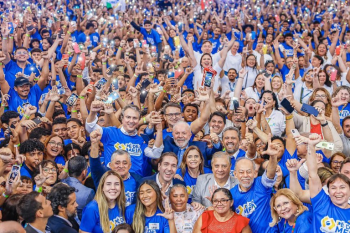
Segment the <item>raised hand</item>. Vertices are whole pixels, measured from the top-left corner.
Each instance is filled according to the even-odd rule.
[[[37,187],[42,187],[42,186],[48,178],[49,177],[44,176],[41,164],[39,167],[39,169],[40,173],[36,176],[34,177],[35,183]]]
[[[0,149],[0,158],[3,162],[5,164],[9,163],[13,160],[12,155],[12,153],[10,149],[8,148],[3,147],[3,148]]]
[[[246,125],[250,130],[254,130],[257,126],[257,121],[252,119],[250,119],[246,124]]]
[[[206,87],[202,88],[203,87],[199,87],[199,90],[197,92],[198,95],[197,96],[195,99],[197,101],[204,102],[209,100],[210,93],[210,89]]]
[[[210,196],[209,196],[204,197],[211,202],[212,200],[212,196],[215,190],[219,188],[215,185],[212,186],[210,186],[209,189]]]
[[[296,159],[288,159],[286,163],[286,164],[288,171],[293,172],[297,172],[301,166],[306,160],[307,159],[302,159],[299,161]]]
[[[113,105],[109,103],[105,103],[103,107],[104,107],[104,109],[100,111],[103,112],[108,115],[113,114],[114,110]]]
[[[272,137],[270,133],[268,136],[268,146],[267,150],[262,152],[262,155],[269,155],[271,157],[277,156],[278,152],[278,150],[279,146],[275,143],[272,143],[271,141],[271,137]]]
[[[191,205],[194,209],[196,211],[200,211],[206,209],[204,208],[206,207],[201,204],[197,202],[192,202]]]
[[[90,137],[91,143],[95,143],[95,144],[100,142],[101,138],[102,138],[102,134],[101,134],[100,130],[97,130],[93,131],[90,135]]]
[[[157,216],[161,216],[169,220],[173,220],[174,218],[174,210],[170,207],[169,198],[166,198],[164,202],[165,202],[165,212],[160,214],[157,214]]]
[[[90,110],[92,112],[97,112],[101,111],[104,107],[104,103],[101,101],[93,101],[91,105]]]
[[[216,144],[220,142],[219,136],[215,133],[214,132],[213,128],[211,126],[210,128],[210,138],[213,143]]]
[[[318,134],[312,133],[314,134],[311,134],[309,135],[308,144],[312,146],[316,146],[316,144],[318,144],[322,139],[320,135]]]
[[[240,70],[239,73],[239,78],[244,78],[246,75],[248,71],[244,68]]]

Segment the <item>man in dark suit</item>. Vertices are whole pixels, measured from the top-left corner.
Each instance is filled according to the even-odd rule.
[[[218,135],[215,133],[211,133],[210,135],[213,146],[212,148],[208,148],[206,142],[195,141],[191,141],[192,134],[190,126],[186,122],[180,121],[174,125],[173,130],[173,138],[169,137],[169,136],[163,141],[164,147],[163,153],[168,152],[174,152],[178,158],[178,162],[177,167],[180,167],[185,150],[190,146],[197,146],[202,153],[205,161],[205,166],[209,166],[208,160],[211,160],[213,154],[218,151],[222,151],[222,146],[219,139]]]
[[[79,226],[74,219],[77,213],[77,209],[78,205],[76,199],[75,188],[69,186],[63,183],[57,183],[52,189],[50,193],[46,198],[51,201],[51,204],[54,215],[48,219],[48,226],[50,227],[51,233],[78,233],[79,229]]]
[[[27,233],[31,233],[46,232],[48,219],[54,214],[52,209],[50,200],[48,200],[42,195],[38,192],[34,191],[30,193],[23,196],[20,200],[17,206],[17,211],[18,213],[28,225],[25,229]]]
[[[141,185],[144,180],[151,180],[156,181],[162,192],[166,194],[168,197],[169,193],[169,188],[173,186],[175,184],[181,184],[185,186],[186,186],[185,182],[179,179],[175,178],[174,177],[176,173],[178,160],[177,161],[177,156],[172,152],[166,152],[168,153],[163,153],[159,159],[158,166],[158,170],[159,172],[151,176],[146,177],[141,180]]]

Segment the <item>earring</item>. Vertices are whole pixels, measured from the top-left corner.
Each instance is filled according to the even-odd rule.
[[[297,214],[299,214],[299,209],[297,209]]]

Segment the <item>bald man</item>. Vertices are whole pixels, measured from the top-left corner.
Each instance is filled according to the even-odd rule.
[[[177,155],[178,159],[178,169],[182,161],[183,155],[186,149],[190,146],[197,146],[202,153],[205,161],[205,166],[209,167],[209,163],[207,161],[211,160],[213,154],[218,151],[222,151],[222,146],[219,138],[217,134],[213,133],[210,134],[210,139],[214,145],[212,148],[208,148],[206,142],[196,141],[192,141],[193,139],[191,131],[189,124],[183,121],[178,121],[173,127],[172,137],[168,136],[164,139],[164,148],[163,153],[168,152],[173,152]]]
[[[26,232],[22,226],[17,222],[13,221],[5,221],[0,223],[0,233],[26,233]]]

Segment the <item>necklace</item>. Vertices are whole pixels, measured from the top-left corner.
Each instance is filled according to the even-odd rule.
[[[292,228],[292,232],[290,233],[294,233],[296,222],[294,222]],[[285,232],[285,228],[286,226],[287,220],[285,220],[284,223],[283,233]]]

